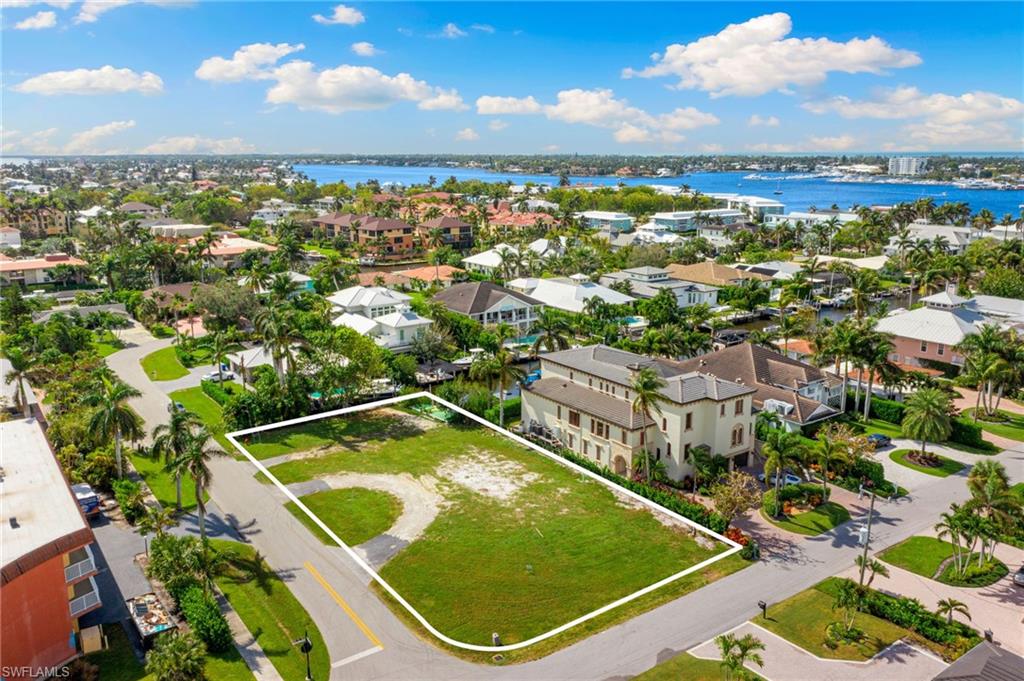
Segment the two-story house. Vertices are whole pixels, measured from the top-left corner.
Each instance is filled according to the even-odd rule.
[[[397,352],[408,350],[414,339],[431,326],[432,320],[419,315],[410,308],[410,296],[380,286],[353,286],[337,292],[326,298],[340,315],[333,320],[334,326],[345,326],[374,339],[377,344]]]
[[[748,343],[741,343],[680,362],[680,366],[688,370],[705,373],[755,389],[753,401],[756,410],[774,412],[784,427],[793,433],[801,428],[840,415],[842,380],[814,366],[768,349]]]
[[[488,282],[463,282],[452,286],[437,293],[433,298],[452,311],[469,317],[485,325],[504,323],[510,324],[518,330],[521,336],[527,334],[536,321],[543,306],[541,302],[525,294]]]
[[[727,457],[733,467],[746,465],[754,443],[753,396],[757,388],[688,369],[677,362],[651,358],[602,345],[593,345],[541,355],[541,378],[525,388],[522,394],[523,429],[527,432],[545,429],[569,449],[619,474],[626,474],[643,455],[644,447],[657,460],[664,463],[669,477],[680,480],[694,472],[689,458],[694,448],[705,447],[710,453]],[[652,414],[653,418],[633,410],[633,382],[640,369],[652,368],[663,380],[661,414]]]
[[[440,230],[443,244],[460,251],[469,250],[473,245],[473,232],[472,225],[456,217],[442,216],[421,222],[417,227],[417,233],[421,240],[428,237],[433,230]]]
[[[615,284],[624,282],[628,283],[631,295],[637,298],[644,299],[652,298],[662,291],[667,290],[674,296],[679,307],[686,308],[703,303],[712,307],[717,305],[718,288],[699,283],[682,281],[670,277],[667,269],[648,266],[644,266],[605,274],[600,278],[599,283],[610,288]]]

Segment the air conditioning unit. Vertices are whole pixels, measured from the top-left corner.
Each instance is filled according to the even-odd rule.
[[[789,415],[794,409],[794,405],[784,401],[773,399],[766,399],[763,404],[763,410],[782,415]]]

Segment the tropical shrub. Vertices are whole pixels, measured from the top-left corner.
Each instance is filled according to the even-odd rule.
[[[201,681],[206,678],[204,671],[206,660],[206,648],[193,632],[185,633],[171,632],[158,637],[153,650],[147,655],[145,671],[154,677],[156,681]]]
[[[199,586],[193,585],[184,591],[178,601],[180,609],[192,630],[205,643],[211,652],[224,652],[234,643],[230,628],[215,599],[210,596]]]
[[[216,381],[202,380],[201,385],[202,392],[223,407],[230,401],[233,394],[224,389],[224,387]]]
[[[133,524],[144,515],[145,508],[140,484],[131,480],[125,479],[115,480],[113,484],[114,495],[120,507],[125,518],[129,523]]]
[[[906,406],[901,402],[876,397],[872,397],[870,412],[870,416],[897,425],[902,423]]]
[[[989,443],[982,438],[983,430],[981,426],[966,418],[960,417],[951,420],[951,432],[949,437],[949,441],[973,447],[986,449],[990,448]]]
[[[504,407],[505,422],[515,421],[521,419],[521,397],[506,399]],[[484,413],[484,418],[493,423],[499,423],[499,407],[496,405],[486,409]]]
[[[781,487],[777,497],[774,489],[767,490],[762,497],[762,506],[764,513],[770,516],[777,516],[779,511],[778,504],[783,504],[783,508],[787,508],[795,503],[804,504],[815,507],[828,500],[828,491],[827,487],[824,494],[822,486],[815,483],[802,483],[797,485],[789,485]]]

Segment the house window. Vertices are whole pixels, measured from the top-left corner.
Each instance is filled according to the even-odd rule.
[[[663,432],[667,432],[667,418],[663,417],[662,426],[662,428]]]
[[[593,387],[593,381],[591,376],[589,379],[588,377],[588,387]]]
[[[574,450],[574,435],[570,433],[568,436],[568,443],[569,449]]]
[[[572,371],[570,371],[570,380],[574,380],[574,372]]]
[[[666,444],[666,456],[667,458],[671,458],[671,444],[670,442]]]
[[[743,405],[744,401],[742,399],[735,401],[735,409],[734,411],[735,415],[741,415],[743,412]]]
[[[640,434],[640,442],[641,446],[645,445],[646,443],[646,430],[642,430]]]
[[[942,344],[938,344],[937,347],[937,353],[940,357],[944,355],[944,345]]]
[[[693,414],[692,412],[688,412],[685,417],[685,430],[692,430],[692,426]]]
[[[602,449],[600,445],[595,445],[595,457],[598,462],[602,461],[601,460],[602,453]]]
[[[580,413],[577,411],[569,410],[569,424],[576,427],[580,426]]]
[[[720,416],[724,417],[726,414],[726,406],[723,402],[720,406]]]
[[[684,446],[683,458],[688,460],[690,452],[691,448],[691,444],[687,443]]]
[[[928,346],[927,342],[923,341],[921,342],[920,351],[923,352],[927,352],[928,350]]]
[[[659,447],[657,448],[656,449],[656,461],[660,461],[661,459],[661,448]]]
[[[625,428],[621,428],[621,440],[622,444],[626,444],[627,442],[627,432]]]
[[[557,419],[560,420],[562,419],[562,409],[561,405],[557,405]]]
[[[585,455],[589,453],[589,441],[585,440],[583,442],[583,452]]]
[[[738,425],[733,428],[731,440],[731,446],[737,446],[742,444],[744,435],[742,425]]]

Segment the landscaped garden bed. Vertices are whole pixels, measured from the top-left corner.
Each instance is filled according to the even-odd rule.
[[[601,482],[478,424],[444,424],[389,407],[246,436],[241,442],[256,459],[289,456],[268,469],[282,485],[315,481],[336,490],[358,488],[360,484],[393,487],[402,501],[402,513],[416,513],[419,533],[401,538],[408,544],[378,562],[377,573],[444,635],[465,643],[492,645],[492,632],[498,632],[502,645],[528,640],[724,553],[729,546]],[[521,661],[553,650],[741,568],[746,563],[732,555],[531,647],[505,653],[503,661]],[[375,514],[393,515],[393,506],[372,511],[380,497],[368,494],[361,509],[359,499],[347,498],[348,512],[332,507],[335,495],[315,492],[313,504],[321,509],[320,519],[330,527],[351,531],[356,524],[365,526],[357,538],[389,529]],[[380,587],[374,587],[403,619],[413,618]],[[491,655],[458,651],[471,659],[491,661]],[[409,495],[419,501],[414,507],[404,502]],[[357,523],[345,524],[357,513],[363,514]]]
[[[805,484],[783,486],[779,491],[778,498],[774,489],[770,489],[764,494],[762,502],[762,516],[774,525],[791,532],[811,536],[823,533],[850,519],[849,512],[841,505],[827,500],[827,490],[816,484],[804,483]]]
[[[1009,568],[1000,561],[988,556],[979,563],[979,554],[975,553],[968,555],[964,550],[958,562],[955,558],[956,550],[953,544],[934,537],[916,536],[907,539],[879,554],[880,560],[914,573],[952,586],[978,588],[992,584],[1006,576]]]
[[[1024,441],[1024,415],[999,410],[994,414],[990,416],[980,413],[976,422],[982,429],[995,435],[1018,441]],[[974,409],[969,409],[964,411],[965,416],[973,418]]]
[[[945,477],[957,473],[965,467],[963,463],[932,453],[923,454],[917,449],[897,449],[889,453],[889,458],[900,465],[925,474],[937,477]]]

